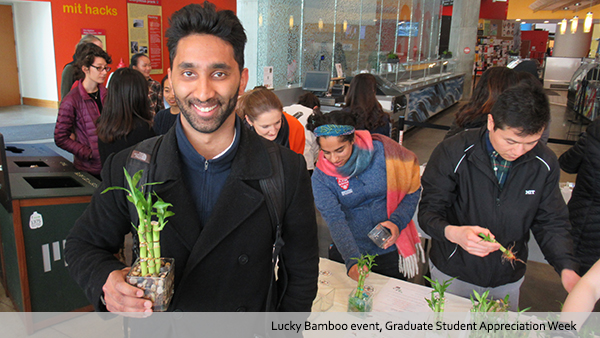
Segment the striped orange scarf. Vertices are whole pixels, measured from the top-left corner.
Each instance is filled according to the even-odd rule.
[[[383,143],[386,162],[387,188],[387,208],[388,218],[393,213],[406,195],[416,192],[420,187],[420,169],[417,157],[414,153],[403,147],[393,140],[385,136],[378,134],[372,134],[372,139]],[[403,273],[405,277],[411,278],[418,274],[418,262],[420,257],[424,264],[424,252],[421,243],[414,221],[411,220],[401,232],[395,244],[397,247],[400,255],[399,260],[399,271]]]

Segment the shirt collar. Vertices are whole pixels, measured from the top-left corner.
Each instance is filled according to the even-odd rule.
[[[176,135],[178,147],[182,155],[182,159],[185,164],[195,167],[202,167],[207,160],[194,149],[184,132],[181,123],[181,119],[176,119]],[[236,115],[235,122],[234,136],[231,144],[222,152],[212,159],[208,160],[209,163],[213,165],[229,165],[233,160],[237,151],[240,142],[241,128],[241,120]]]
[[[493,156],[499,160],[504,160],[504,159],[494,148],[490,140],[489,135],[489,131],[486,131],[485,133],[486,147],[487,150],[489,155],[492,156]]]

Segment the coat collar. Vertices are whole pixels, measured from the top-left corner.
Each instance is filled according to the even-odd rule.
[[[232,164],[231,176],[243,180],[259,180],[271,176],[271,167],[268,153],[263,142],[268,142],[253,132],[244,127],[241,128],[240,142],[237,152]],[[158,151],[158,158],[165,159],[165,163],[178,164],[173,165],[158,167],[156,174],[156,181],[163,182],[167,182],[170,180],[176,180],[181,177],[181,170],[182,164],[176,138],[176,128],[171,128],[165,135],[163,141]],[[242,122],[240,118],[236,117],[238,123]]]
[[[487,161],[490,165],[489,167],[491,168],[491,164],[489,156],[489,152],[487,148],[487,143],[486,138],[487,126],[480,127],[478,138],[476,143],[473,149],[473,154],[481,161]],[[528,152],[519,157],[517,160],[513,161],[512,165],[516,166],[529,161],[533,159],[537,156],[542,156],[543,152],[543,147],[546,147],[540,142],[538,142],[535,147]]]
[[[77,89],[80,95],[83,100],[93,100],[88,94],[82,84],[83,80],[79,79],[81,80],[77,80]],[[107,91],[103,84],[98,84],[98,89],[100,92],[101,101],[104,102],[104,100],[107,95]]]

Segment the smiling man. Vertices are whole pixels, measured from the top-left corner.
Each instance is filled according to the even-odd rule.
[[[243,128],[242,121],[233,113],[238,97],[245,89],[248,79],[248,70],[244,68],[244,48],[246,37],[241,23],[232,11],[216,11],[214,6],[206,1],[203,5],[191,4],[173,14],[167,34],[171,65],[169,77],[181,114],[177,122],[161,140],[151,162],[155,169],[152,181],[164,182],[153,189],[165,201],[171,203],[174,214],[161,234],[162,256],[175,258],[175,293],[169,310],[194,311],[310,311],[317,290],[318,258],[316,221],[310,181],[303,157],[279,146],[283,170],[284,190],[282,236],[284,243],[280,257],[286,265],[279,267],[277,282],[273,276],[272,256],[275,234],[260,181],[273,175],[267,141]],[[141,298],[142,291],[124,281],[128,269],[113,256],[123,242],[123,236],[132,230],[126,195],[119,191],[100,194],[107,186],[124,185],[123,168],[133,152],[129,149],[108,158],[102,173],[103,182],[85,213],[77,222],[68,238],[65,251],[71,274],[82,287],[96,309],[122,312],[135,311],[151,311],[151,301]]]
[[[525,273],[525,264],[519,261],[505,262],[497,244],[482,241],[480,234],[490,235],[506,247],[511,247],[518,259],[527,262],[529,233],[531,229],[545,257],[561,275],[563,286],[569,292],[579,278],[575,271],[577,267],[573,254],[573,243],[569,233],[568,212],[558,186],[560,170],[555,153],[539,141],[550,119],[548,99],[540,86],[519,85],[504,91],[492,109],[486,127],[463,132],[440,143],[432,154],[422,178],[423,193],[419,207],[419,225],[433,238],[430,256],[431,277],[441,282],[457,276],[447,291],[468,298],[474,289],[480,294],[488,290],[494,299],[501,299],[510,294],[511,309],[516,310],[518,306],[519,292]]]

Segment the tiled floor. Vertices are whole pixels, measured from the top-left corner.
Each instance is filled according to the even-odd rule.
[[[525,281],[522,288],[521,299],[521,308],[531,306],[531,311],[556,311],[560,309],[559,302],[563,302],[566,294],[561,285],[559,277],[549,265],[535,262],[529,262]],[[36,124],[47,124],[56,122],[57,109],[53,109],[23,106],[0,108],[0,127],[6,127]],[[443,138],[446,132],[442,130],[416,128],[405,133],[404,146],[416,153],[421,163],[427,162],[434,148]],[[570,116],[565,115],[565,108],[561,101],[566,92],[557,92],[560,96],[550,96],[556,104],[551,104],[552,118],[550,137],[559,139],[574,138],[581,128],[573,125],[569,122]],[[455,105],[431,119],[430,122],[443,125],[450,125],[459,106]],[[326,256],[328,245],[331,241],[328,231],[324,222],[320,218],[319,227],[320,255]],[[14,311],[11,302],[6,296],[2,287],[0,287],[0,312],[7,311]],[[571,146],[550,143],[550,146],[559,156]],[[574,182],[575,176],[562,173],[561,180]],[[50,144],[54,140],[36,140],[31,142]]]

